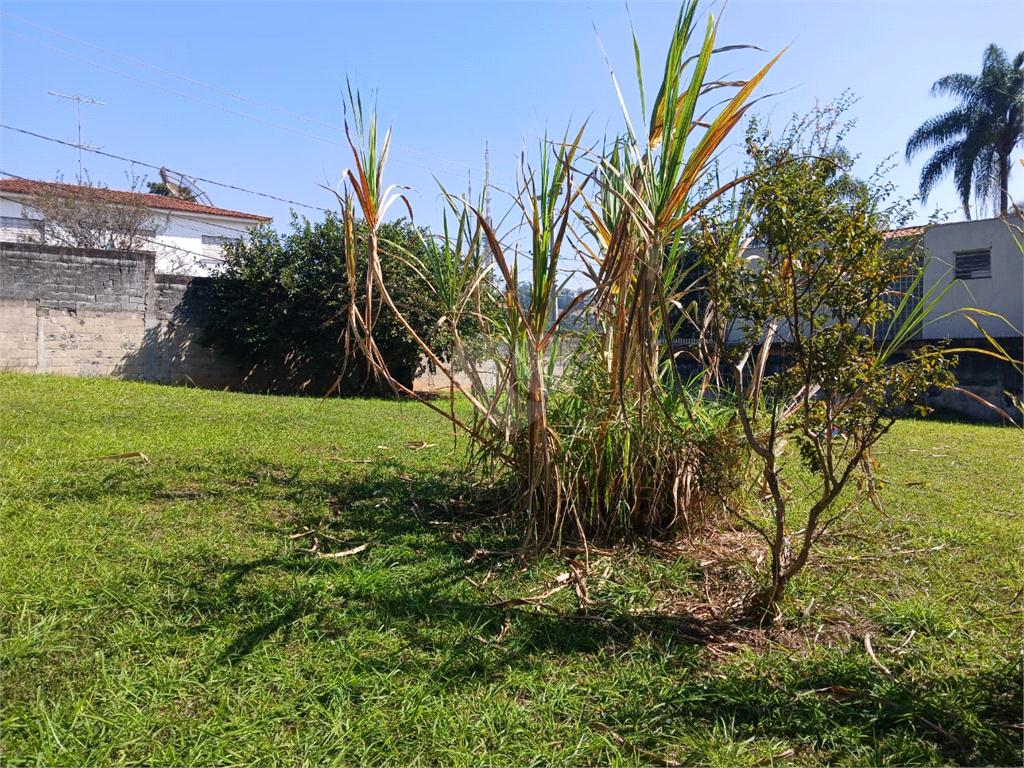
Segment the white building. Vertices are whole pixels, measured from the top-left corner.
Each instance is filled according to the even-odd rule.
[[[1018,404],[1024,397],[1024,381],[1016,363],[995,358],[985,353],[998,351],[989,338],[1014,360],[1024,359],[1024,223],[1018,216],[967,221],[895,230],[887,234],[891,238],[920,238],[925,269],[923,277],[914,287],[912,277],[901,278],[895,287],[899,291],[915,290],[903,313],[910,311],[915,303],[940,296],[918,333],[907,341],[905,352],[922,345],[949,341],[949,348],[957,351],[959,361],[955,373],[961,390],[967,390],[977,397],[954,391],[946,391],[928,398],[931,405],[981,419],[994,419],[998,413],[980,402],[977,398],[1002,409],[1018,422],[1022,419]],[[734,329],[729,339],[737,342],[742,338],[741,329]],[[756,248],[749,253],[761,255]]]
[[[967,317],[971,317],[993,338],[1019,338],[1024,327],[1024,253],[1017,238],[1024,238],[1021,218],[1010,217],[1006,219],[986,219],[935,225],[924,230],[923,246],[929,259],[922,284],[925,291],[933,287],[941,291],[952,285],[948,292],[937,304],[922,333],[924,340],[954,339],[984,339],[983,335]],[[971,311],[972,309],[992,313],[998,317]]]
[[[113,204],[122,203],[133,205],[141,203],[151,210],[152,218],[138,234],[139,250],[153,250],[156,254],[156,266],[159,273],[204,275],[221,260],[223,242],[243,238],[250,227],[273,220],[268,217],[213,207],[171,197],[114,190],[94,190]],[[46,235],[39,212],[31,207],[32,193],[48,189],[64,193],[75,191],[76,185],[15,179],[0,179],[0,240],[14,242],[45,242]]]

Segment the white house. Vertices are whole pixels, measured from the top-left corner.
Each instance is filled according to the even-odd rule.
[[[929,258],[922,284],[925,291],[935,286],[940,291],[952,285],[948,292],[937,304],[922,333],[924,340],[956,339],[983,339],[983,333],[966,317],[970,316],[993,338],[1019,338],[1024,327],[1024,253],[1017,238],[1024,238],[1021,218],[1010,217],[1006,220],[994,218],[935,225],[924,230],[923,246]],[[971,311],[974,308],[1000,317]]]
[[[250,227],[273,220],[269,217],[208,206],[172,197],[115,190],[102,190],[103,196],[114,204],[121,202],[132,205],[143,204],[152,211],[152,219],[139,234],[141,250],[155,250],[157,271],[162,273],[204,275],[220,260],[223,242],[243,238]],[[31,207],[32,193],[49,188],[55,188],[63,192],[74,191],[76,185],[14,179],[0,179],[0,241],[41,241],[46,237],[39,213]]]
[[[1016,361],[1024,360],[1024,222],[1020,217],[1010,216],[888,231],[887,237],[895,241],[905,238],[919,238],[925,268],[923,278],[914,285],[914,276],[900,277],[893,289],[902,294],[914,290],[903,311],[905,317],[928,296],[931,300],[941,295],[916,335],[908,339],[900,355],[919,347],[948,341],[948,348],[956,351],[959,361],[955,371],[961,391],[946,391],[929,396],[930,405],[978,418],[998,420],[1002,415],[985,404],[995,405],[1017,421],[1021,421],[1020,401],[1024,400],[1024,378]],[[780,332],[768,366],[784,367],[786,334]],[[673,341],[673,348],[685,350],[697,344],[692,331],[685,331]],[[736,343],[744,340],[742,324],[738,323],[730,331],[729,342]],[[697,372],[691,357],[682,354],[678,363],[689,373]],[[744,254],[754,259],[765,255],[760,249],[751,248]],[[1013,360],[1000,359],[989,354],[1000,350]],[[899,327],[903,318],[895,318],[894,326]],[[888,324],[878,330],[888,332]]]

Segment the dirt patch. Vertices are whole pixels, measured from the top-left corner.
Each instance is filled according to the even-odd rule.
[[[748,607],[762,585],[756,574],[764,566],[765,544],[754,532],[726,529],[696,541],[647,542],[641,550],[633,548],[590,549],[591,569],[585,578],[593,584],[603,577],[645,570],[651,561],[676,564],[680,561],[691,564],[691,579],[677,583],[661,578],[662,586],[655,588],[652,608],[607,617],[611,620],[632,622],[635,630],[702,646],[716,655],[731,653],[741,648],[766,649],[771,646],[781,646],[791,655],[807,655],[815,649],[861,644],[866,634],[877,636],[881,633],[876,624],[840,606],[822,606],[802,616],[780,615],[763,626],[752,626]],[[583,550],[568,549],[562,551],[580,560]],[[601,613],[601,605],[594,605],[589,609]]]

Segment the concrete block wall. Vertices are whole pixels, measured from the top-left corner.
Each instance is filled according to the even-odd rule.
[[[155,255],[150,252],[116,252],[62,248],[21,242],[0,244],[0,365],[3,369],[77,376],[107,376],[172,384],[187,383],[210,388],[250,389],[246,373],[235,361],[198,344],[208,315],[208,279],[155,274]]]
[[[155,255],[150,252],[114,252],[99,250],[50,247],[27,243],[1,243],[0,248],[0,298],[33,300],[40,306],[74,310],[81,309],[117,312],[145,311],[148,298],[149,284],[155,271]]]
[[[0,299],[0,359],[3,369],[24,372],[37,370],[37,339],[39,335],[39,324],[35,302],[23,299]]]
[[[139,354],[144,336],[146,319],[144,310],[121,311],[51,307],[38,307],[37,312],[37,371],[70,376],[105,376],[120,367],[125,378],[146,378]]]
[[[236,361],[199,343],[209,318],[209,297],[212,280],[208,278],[157,274],[155,278],[153,310],[156,320],[150,333],[153,358],[152,367],[157,381],[172,383],[185,383],[207,388],[252,391],[262,391],[265,387],[263,377],[241,367]]]

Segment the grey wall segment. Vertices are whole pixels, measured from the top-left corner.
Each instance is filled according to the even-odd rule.
[[[202,387],[250,389],[247,373],[236,361],[198,345],[208,314],[209,279],[155,274],[155,255],[150,252],[114,252],[53,247],[27,243],[0,243],[0,366],[6,369],[76,375],[108,376],[172,384],[189,383]]]
[[[100,250],[50,247],[24,243],[4,243],[0,245],[3,260],[0,272],[0,299],[32,299],[41,306],[63,309],[87,309],[109,311],[139,311],[145,309],[150,280],[154,274],[155,256],[152,252],[114,253]]]

